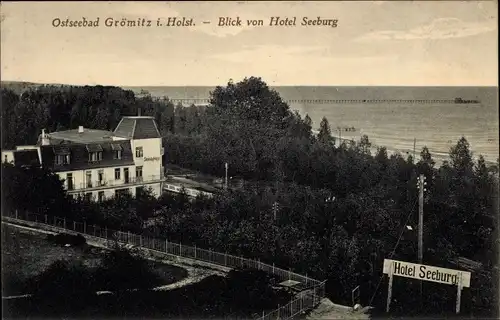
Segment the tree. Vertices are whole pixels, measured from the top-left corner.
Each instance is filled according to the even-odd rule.
[[[474,164],[473,162],[472,153],[470,150],[470,146],[468,142],[465,137],[461,137],[455,146],[450,148],[450,153],[451,163],[454,169],[460,174],[468,174],[472,173],[473,168]]]
[[[22,168],[3,163],[2,166],[2,204],[6,210],[13,210],[18,209],[43,214],[64,215],[63,212],[68,212],[70,207],[69,201],[63,186],[63,183],[58,176],[43,169],[34,167],[28,168]]]
[[[243,79],[243,80],[235,84],[231,81],[224,87],[217,86],[211,94],[210,103],[219,114],[230,114],[234,115],[239,119],[252,120],[264,124],[269,124],[273,127],[283,129],[291,116],[289,106],[284,102],[276,91],[269,88],[261,78],[253,77]]]
[[[321,121],[318,136],[318,141],[326,145],[333,145],[334,143],[333,137],[331,135],[331,129],[328,120],[324,116]]]
[[[424,146],[420,154],[420,159],[419,163],[429,168],[434,168],[435,162],[432,158],[432,155],[431,155],[427,146]]]
[[[367,135],[363,135],[360,140],[358,147],[361,151],[363,154],[370,155],[371,153],[371,147],[372,145]]]

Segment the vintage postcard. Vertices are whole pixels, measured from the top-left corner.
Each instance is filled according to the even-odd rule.
[[[225,1],[1,2],[1,18],[2,301],[4,318],[275,319],[359,319],[409,317],[494,319],[499,317],[499,199],[498,1]]]

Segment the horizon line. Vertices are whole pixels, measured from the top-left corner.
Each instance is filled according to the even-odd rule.
[[[364,84],[350,85],[328,84],[270,84],[260,77],[265,84],[270,87],[403,87],[428,88],[432,87],[449,88],[463,87],[488,88],[498,87],[498,85],[470,85],[465,84],[461,85],[404,85],[406,84],[398,85],[389,85],[385,84],[377,85],[368,85]],[[228,80],[226,84],[214,84],[210,85],[204,84],[174,85],[157,84],[155,85],[136,85],[98,84],[100,83],[93,84],[89,83],[85,84],[59,83],[53,82],[38,82],[19,80],[1,80],[0,83],[17,83],[22,84],[45,85],[54,85],[77,86],[92,86],[115,87],[127,88],[128,87],[138,87],[136,88],[145,87],[210,87],[225,86],[231,80]],[[243,80],[244,79],[232,82],[237,83]],[[255,78],[260,78],[258,77],[254,76]]]

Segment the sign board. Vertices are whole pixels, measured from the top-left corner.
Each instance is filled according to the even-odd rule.
[[[391,274],[395,276],[398,276],[420,280],[440,283],[452,285],[459,285],[460,278],[461,276],[461,287],[470,287],[471,273],[466,271],[450,269],[432,266],[411,263],[407,262],[388,259],[384,259],[384,263],[383,270],[384,274]]]
[[[146,157],[145,156],[144,161],[158,161],[162,158],[158,157]]]

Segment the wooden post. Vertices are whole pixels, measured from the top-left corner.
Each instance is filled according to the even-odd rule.
[[[129,244],[130,240],[129,241],[130,237],[130,233],[131,232],[127,231],[127,244]]]
[[[274,275],[275,271],[275,266],[273,262],[272,268],[272,272]]]
[[[424,194],[425,176],[422,174],[420,174],[419,179],[419,201],[418,199],[419,207],[419,211],[418,234],[418,256],[419,264],[423,264],[423,219],[424,211],[423,213],[424,198]],[[419,288],[420,286],[420,308],[422,311],[423,305],[423,281],[420,281]]]
[[[182,256],[182,243],[179,243],[179,256]]]
[[[462,286],[462,272],[460,272],[459,275],[459,277],[457,285],[457,293],[456,308],[456,312],[457,314],[460,313],[461,297],[461,292],[463,287]]]
[[[64,216],[63,221],[63,226],[66,231],[66,220]]]
[[[390,310],[390,306],[392,295],[393,277],[393,271],[394,265],[390,267],[389,276],[388,291],[386,307],[386,312],[389,312]]]
[[[224,266],[227,266],[227,253],[224,253]]]
[[[288,279],[289,278],[288,280],[290,281],[291,279],[291,270],[289,269],[288,275],[289,275]]]
[[[105,229],[105,238],[108,239],[108,231],[106,226]]]
[[[73,230],[76,231],[76,223],[77,222],[73,221]]]
[[[196,259],[197,255],[196,251],[197,252],[196,244],[194,247],[194,259]]]
[[[138,236],[140,237],[140,241],[139,242],[141,248],[143,246],[142,235]]]
[[[280,317],[280,306],[278,303],[278,310],[277,308],[278,312],[277,319],[281,318]]]
[[[18,210],[16,209],[15,212],[15,216],[17,220],[18,218]]]
[[[166,246],[165,247],[165,252],[168,253],[168,239],[166,239],[165,242]]]

